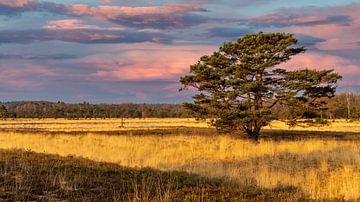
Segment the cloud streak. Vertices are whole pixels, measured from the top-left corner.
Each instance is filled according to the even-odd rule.
[[[314,69],[333,69],[337,72],[344,76],[342,84],[350,83],[353,79],[355,75],[356,78],[360,73],[360,64],[357,64],[350,60],[337,56],[322,53],[314,52],[308,51],[310,52],[296,56],[291,60],[285,64],[280,66],[290,69],[301,69],[305,68]],[[360,81],[359,83],[356,84],[360,84]]]
[[[78,56],[67,54],[62,54],[44,55],[28,55],[12,54],[0,53],[0,60],[38,60],[61,60],[74,59],[78,58]]]
[[[152,28],[163,29],[180,28],[189,27],[207,22],[208,19],[200,15],[194,13],[198,12],[204,12],[207,10],[191,4],[170,4],[162,6],[131,7],[121,6],[91,6],[84,4],[60,4],[49,2],[44,2],[32,0],[17,0],[13,1],[7,0],[0,0],[0,10],[2,15],[12,15],[23,12],[36,12],[34,11],[47,12],[71,16],[95,18],[97,19],[131,27]]]
[[[6,31],[0,31],[0,44],[16,43],[21,44],[26,44],[31,43],[37,41],[55,41],[53,40],[68,42],[88,44],[94,44],[133,43],[149,42],[160,43],[171,43],[173,37],[161,33],[151,32],[125,31],[109,31],[87,30],[76,29],[72,30],[62,29],[41,29],[42,30]]]
[[[78,19],[66,19],[62,20],[57,20],[48,22],[43,28],[47,29],[58,30],[72,30],[76,29],[95,30],[105,30],[120,31],[125,29],[121,27],[102,27],[94,25],[89,25],[83,24],[83,21]]]
[[[29,4],[33,2],[32,0],[1,0],[0,2],[0,6],[10,8],[20,8],[24,7]]]
[[[201,55],[205,53],[209,53],[216,49],[216,47],[210,46],[176,46],[162,45],[145,44],[141,45],[137,45],[135,49],[126,50],[126,51],[115,56],[113,55],[100,54],[83,58],[78,62],[88,64],[84,66],[91,66],[96,71],[92,75],[97,78],[106,80],[123,81],[133,81],[156,80],[166,80],[177,81],[180,76],[188,72],[190,65],[196,62]]]
[[[23,64],[9,63],[5,64],[0,62],[0,85],[9,87],[13,89],[23,89],[21,90],[36,88],[44,88],[45,79],[57,75],[57,72],[41,65],[27,64]]]
[[[240,20],[240,24],[245,24],[253,28],[277,27],[277,28],[294,26],[307,26],[326,25],[333,24],[347,26],[352,22],[352,17],[345,15],[337,15],[325,16],[311,15],[295,14],[291,14],[286,12],[284,13],[280,13],[270,14],[253,18]]]

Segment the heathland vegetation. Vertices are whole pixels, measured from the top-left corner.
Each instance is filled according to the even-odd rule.
[[[337,120],[328,127],[293,128],[289,129],[284,122],[273,122],[263,131],[259,145],[235,135],[217,135],[216,131],[205,122],[192,119],[126,119],[124,124],[122,119],[80,120],[48,119],[42,120],[26,119],[0,120],[0,150],[0,169],[0,198],[14,200],[75,200],[154,201],[186,200],[191,201],[212,200],[229,200],[246,201],[251,200],[268,201],[312,199],[321,199],[356,200],[360,198],[360,123],[356,121]]]

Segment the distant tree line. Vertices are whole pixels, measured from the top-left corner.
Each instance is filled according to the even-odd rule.
[[[360,119],[360,94],[348,93],[340,93],[335,95],[332,99],[322,99],[326,103],[323,107],[319,108],[315,111],[309,111],[307,115],[310,118],[338,119]],[[278,119],[291,119],[294,112],[286,106],[282,105],[276,105],[273,111]]]
[[[169,118],[182,117],[180,118],[192,117],[191,113],[181,105],[173,104],[135,104],[131,103],[117,104],[91,104],[86,102],[75,104],[70,104],[62,102],[52,103],[54,102],[37,101],[25,102],[10,102],[0,103],[0,117],[3,118],[64,118],[68,119],[91,118]]]
[[[75,104],[70,104],[62,102],[57,102],[57,103],[41,101],[31,102],[23,101],[25,102],[8,102],[0,103],[0,118],[64,118],[68,119],[91,118],[184,118],[195,117],[192,113],[180,104],[135,104],[131,103],[117,104],[91,104],[86,102]],[[307,116],[310,118],[340,119],[360,119],[360,94],[346,93],[339,93],[333,99],[324,100],[328,104],[314,112],[313,110],[308,112]],[[277,119],[290,119],[294,116],[294,112],[287,105],[277,105],[272,109],[273,113]]]

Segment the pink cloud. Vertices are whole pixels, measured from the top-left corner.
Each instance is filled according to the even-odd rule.
[[[155,46],[151,44],[138,45],[129,49],[123,47],[125,51],[116,55],[108,54],[100,54],[80,59],[80,61],[93,65],[95,70],[94,77],[109,80],[129,81],[134,80],[176,80],[181,76],[188,73],[190,65],[195,63],[202,55],[209,54],[217,48],[213,46],[177,46],[161,45]],[[335,69],[335,71],[346,77],[354,75],[360,74],[360,66],[354,61],[342,57],[311,51],[294,57],[289,62],[280,66],[289,69],[309,68],[312,69]],[[167,86],[166,88],[176,89],[176,86]]]
[[[270,14],[249,19],[249,21],[253,23],[266,24],[278,26],[286,26],[299,25],[303,25],[321,23],[327,23],[329,17],[325,16],[319,16],[315,15],[305,16],[299,16],[293,17],[292,15],[291,17],[289,13],[273,13],[275,14]]]
[[[97,69],[93,76],[107,80],[120,80],[124,81],[137,80],[177,80],[182,75],[186,74],[189,70],[190,65],[196,62],[202,55],[210,53],[217,48],[216,47],[210,46],[180,46],[158,45],[151,44],[140,44],[131,46],[131,48],[120,53],[117,55],[105,55],[107,54],[96,55],[81,59],[81,61],[92,65]]]
[[[0,31],[0,43],[30,43],[38,41],[50,41],[55,40],[78,43],[100,43],[104,44],[109,43],[115,44],[116,43],[134,43],[149,42],[147,41],[158,43],[169,43],[173,40],[172,36],[160,33],[152,32],[135,31],[127,30],[113,31],[115,30],[101,30],[101,31],[94,29],[70,29],[75,27],[78,25],[67,25],[63,28],[55,28],[51,27],[47,29],[33,30],[29,30],[21,31],[23,30],[9,31]]]
[[[249,18],[242,19],[241,22],[252,27],[270,32],[278,31],[299,34],[313,37],[321,39],[316,45],[316,48],[323,50],[355,50],[359,49],[358,43],[360,40],[360,3],[354,3],[346,6],[322,7],[310,7],[291,9],[282,9],[270,14]]]
[[[301,69],[305,68],[314,69],[334,69],[334,70],[342,75],[347,76],[351,75],[358,74],[360,73],[360,66],[359,66],[355,64],[350,60],[341,57],[330,55],[313,52],[307,52],[307,53],[299,55],[294,57],[288,62],[284,65],[280,66],[285,68],[294,70],[295,69]]]
[[[337,37],[334,37],[322,42],[319,43],[315,46],[321,50],[354,50],[359,48],[358,44],[356,43],[358,39],[353,39],[351,38],[345,39]]]
[[[104,21],[127,26],[145,28],[159,28],[163,29],[168,28],[181,28],[200,24],[206,22],[208,18],[191,13],[194,12],[203,12],[207,10],[191,4],[171,4],[160,6],[146,6],[140,7],[118,6],[105,5],[97,6],[90,6],[86,4],[63,4],[44,1],[32,0],[0,0],[0,7],[10,8],[15,12],[32,12],[37,11],[81,17],[87,17],[99,19]],[[12,14],[10,10],[7,14]]]
[[[33,87],[39,88],[43,86],[45,77],[57,76],[57,72],[46,67],[38,65],[30,64],[14,64],[10,63],[6,64],[1,62],[0,67],[0,84],[8,87],[21,88],[19,89],[35,88]]]
[[[0,0],[0,6],[4,6],[12,8],[19,8],[23,7],[28,4],[34,1],[30,0]]]
[[[98,19],[114,22],[120,24],[130,25],[134,26],[141,25],[154,25],[151,27],[183,27],[189,24],[198,23],[202,20],[195,18],[191,20],[189,19],[185,20],[182,15],[187,13],[194,12],[205,11],[205,10],[197,6],[189,4],[172,4],[161,6],[136,7],[114,6],[101,6],[93,7],[83,4],[74,4],[72,5],[64,5],[64,12],[71,15],[94,17]]]
[[[200,11],[204,10],[196,6],[189,4],[171,4],[163,6],[141,7],[133,7],[111,6],[103,6],[93,7],[83,4],[75,4],[73,5],[66,5],[66,9],[69,13],[82,16],[85,15],[92,16],[100,18],[109,19],[116,19],[120,17],[133,17],[141,15],[167,15],[175,13],[182,13]]]
[[[100,2],[105,3],[112,3],[113,0],[100,0]]]
[[[352,21],[347,24],[330,24],[324,25],[304,26],[292,27],[288,30],[289,32],[303,34],[321,38],[327,40],[320,43],[315,46],[321,50],[354,50],[359,49],[358,43],[360,40],[360,14],[359,12],[360,8],[360,4],[351,4],[353,5],[343,7],[331,8],[315,9],[311,9],[307,12],[317,13],[319,15],[329,15],[348,16]]]
[[[64,30],[79,29],[83,29],[102,30],[124,30],[124,28],[118,27],[101,27],[94,25],[89,25],[83,24],[83,22],[82,20],[74,19],[65,19],[63,20],[57,20],[48,22],[43,28],[48,29]]]
[[[304,34],[313,36],[325,39],[325,41],[318,44],[315,46],[321,50],[354,50],[359,48],[358,44],[357,44],[360,40],[360,23],[354,21],[350,26],[328,25],[329,26],[321,25],[309,27],[298,27],[290,29],[290,32]]]
[[[180,87],[181,89],[181,85],[178,81],[177,83],[165,85],[165,86],[161,88],[162,91],[167,92],[165,96],[167,98],[172,98],[182,96],[189,96],[189,97],[194,95],[195,93],[196,95],[197,90],[193,88],[190,88],[185,91],[181,91],[179,92]]]

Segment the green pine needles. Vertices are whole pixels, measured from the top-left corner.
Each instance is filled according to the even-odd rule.
[[[213,126],[217,128],[219,132],[233,132],[242,131],[253,139],[258,140],[261,129],[275,119],[271,110],[276,105],[285,105],[292,109],[293,119],[288,121],[289,125],[296,125],[299,121],[303,122],[309,113],[323,108],[325,103],[323,98],[330,98],[334,96],[340,75],[331,70],[317,70],[301,69],[294,71],[289,71],[280,67],[280,64],[287,62],[293,56],[305,52],[305,47],[296,47],[297,41],[292,34],[278,33],[265,34],[261,32],[253,35],[247,35],[232,43],[226,43],[211,55],[202,56],[198,62],[190,67],[190,73],[180,78],[182,86],[181,91],[191,86],[200,92],[193,97],[194,102],[183,104],[193,111],[200,118],[211,118]],[[309,123],[325,123],[322,121],[310,120]]]

